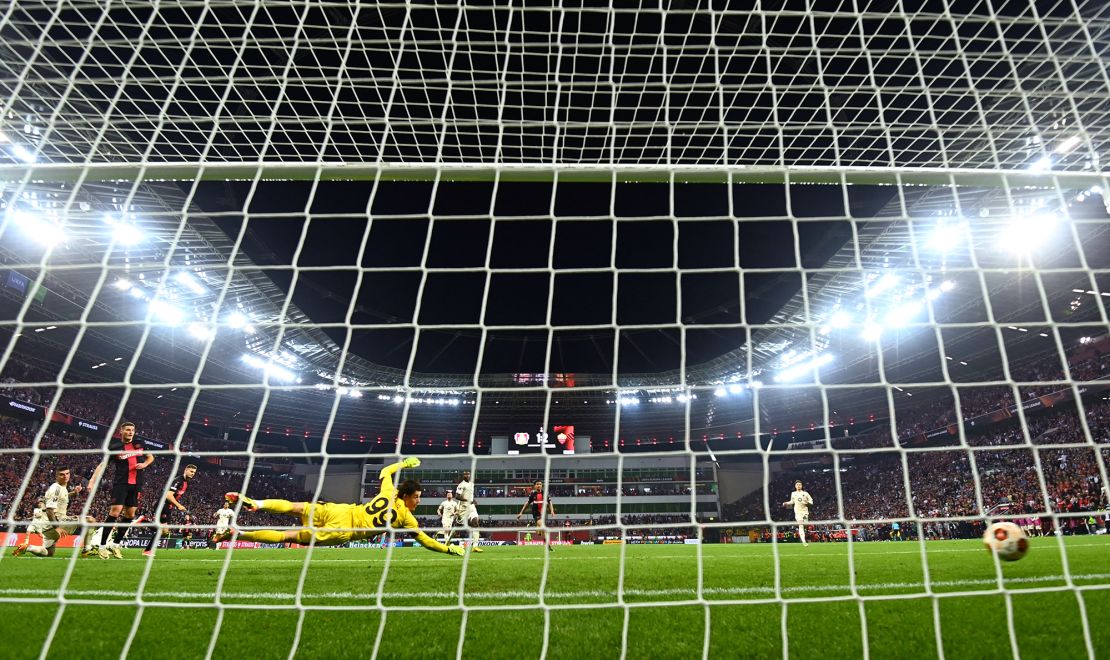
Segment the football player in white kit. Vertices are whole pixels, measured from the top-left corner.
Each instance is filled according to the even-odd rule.
[[[71,490],[68,486],[71,474],[69,468],[61,468],[56,471],[56,482],[47,490],[44,500],[44,513],[47,520],[36,525],[43,538],[43,545],[31,545],[29,537],[13,550],[13,556],[19,556],[25,552],[42,557],[51,557],[55,555],[57,541],[75,532],[81,524],[77,518],[66,514],[70,495],[80,493],[82,488],[79,484]],[[91,526],[86,528],[84,542],[87,545],[90,538],[96,530]],[[93,517],[86,517],[85,522],[94,523]]]
[[[474,552],[483,552],[478,545],[480,537],[477,527],[479,522],[478,514],[474,498],[474,486],[471,480],[471,472],[467,470],[463,472],[461,483],[456,486],[455,493],[458,504],[458,510],[456,514],[457,524],[464,524],[470,528],[470,534],[471,546]]]
[[[217,511],[214,515],[216,519],[216,527],[213,536],[218,536],[227,532],[231,527],[234,516],[234,512],[230,507],[229,501],[225,498],[223,507]],[[211,544],[210,547],[215,547],[215,544]]]
[[[446,498],[438,505],[437,512],[441,519],[443,539],[444,537],[444,543],[448,543],[453,533],[453,527],[458,511],[458,503],[454,498],[453,491],[449,490],[446,493]]]
[[[805,538],[805,525],[809,519],[809,508],[813,503],[812,497],[803,489],[803,485],[801,481],[795,481],[795,489],[791,494],[789,500],[783,503],[784,507],[793,506],[796,520],[798,523],[798,531],[800,540],[804,546],[808,545]]]
[[[35,534],[42,535],[49,526],[49,519],[45,512],[45,502],[43,498],[39,498],[36,502],[32,516],[32,523],[27,527],[28,541],[31,534]]]

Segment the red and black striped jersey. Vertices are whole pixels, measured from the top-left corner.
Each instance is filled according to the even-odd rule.
[[[142,471],[136,468],[141,461],[145,452],[138,438],[126,444],[120,438],[114,438],[109,442],[110,461],[114,466],[114,483],[142,486]]]

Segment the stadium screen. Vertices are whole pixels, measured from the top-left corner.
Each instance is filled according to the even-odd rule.
[[[496,436],[492,438],[495,453],[498,448],[505,447],[504,453],[511,455],[539,454],[544,453],[570,455],[584,452],[576,451],[575,427],[571,425],[555,425],[549,433],[542,425],[536,432],[524,431],[515,431],[506,436]],[[582,439],[577,439],[580,444]]]

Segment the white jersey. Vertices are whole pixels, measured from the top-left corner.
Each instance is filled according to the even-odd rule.
[[[217,528],[221,529],[225,529],[230,526],[234,513],[232,509],[225,507],[216,512],[217,524]]]
[[[32,520],[31,523],[28,527],[28,533],[40,533],[49,528],[50,524],[49,520],[45,512],[44,508],[36,507],[33,510]]]
[[[456,515],[458,519],[465,521],[478,517],[476,506],[474,503],[474,486],[472,482],[462,481],[455,488],[455,493],[458,504]]]
[[[468,504],[473,503],[474,495],[474,488],[473,483],[466,481],[461,481],[456,487],[455,494],[458,501],[462,504]]]
[[[809,511],[809,507],[813,504],[813,499],[805,490],[794,490],[791,494],[789,503],[793,505],[795,513],[801,515],[808,515]]]
[[[459,506],[459,502],[453,499],[445,499],[438,505],[437,512],[440,517],[444,519],[453,518],[458,512]]]
[[[62,518],[66,516],[69,502],[69,493],[67,487],[55,482],[49,488],[46,492],[45,499],[45,509],[54,509],[56,518]]]

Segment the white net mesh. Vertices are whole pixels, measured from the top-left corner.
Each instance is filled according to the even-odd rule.
[[[633,657],[670,649],[706,655],[893,654],[901,640],[941,656],[977,643],[1027,654],[1110,652],[1110,640],[1091,617],[1106,601],[1107,462],[1110,458],[1107,181],[1099,160],[1107,138],[1107,9],[1100,3],[857,3],[827,11],[791,1],[739,12],[719,3],[610,3],[608,7],[227,2],[11,4],[0,15],[1,377],[4,543],[51,558],[0,557],[0,618],[32,622],[29,646],[45,656],[71,642],[120,653],[172,652],[160,630],[183,619],[182,648],[207,653],[337,654],[358,646],[378,654],[566,655],[571,639]],[[442,521],[435,506],[472,471],[485,553],[458,560],[358,537],[345,549],[267,547],[205,553],[225,491],[296,501],[368,502],[377,494],[379,469],[402,455],[422,458],[420,526],[470,540],[469,520]],[[55,521],[33,522],[34,505],[64,466],[84,486],[122,419],[133,420],[153,457],[122,563],[81,558],[66,539],[47,545]],[[1010,566],[990,561],[977,540],[989,519],[1015,520],[1032,539],[1030,557]],[[68,510],[112,531],[110,481],[73,495]],[[554,505],[547,534],[518,518],[537,479]],[[247,532],[295,527],[296,519],[237,509],[234,526]],[[802,548],[790,496],[798,479],[814,500]],[[182,498],[189,520],[162,496],[190,462],[200,471]],[[128,617],[120,632],[99,634],[106,605]],[[445,634],[417,641],[410,631],[430,627]],[[263,610],[285,634],[256,626]],[[836,622],[819,640],[814,621]]]

